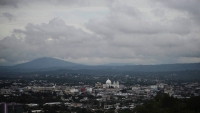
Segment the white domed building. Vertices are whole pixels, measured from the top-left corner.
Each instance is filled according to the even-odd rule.
[[[116,82],[114,81],[112,85],[111,79],[110,81],[109,78],[106,82],[106,84],[103,84],[103,88],[119,88],[119,82],[118,81]]]

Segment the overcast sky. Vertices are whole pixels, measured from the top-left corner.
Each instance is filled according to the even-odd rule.
[[[191,63],[200,62],[200,0],[0,0],[0,65],[11,65],[25,62],[42,57],[52,57],[61,59],[72,62],[94,65],[97,64],[120,63],[145,64]]]

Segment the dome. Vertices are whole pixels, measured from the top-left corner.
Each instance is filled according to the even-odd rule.
[[[110,82],[109,78],[106,82],[106,84],[111,84],[111,80]]]

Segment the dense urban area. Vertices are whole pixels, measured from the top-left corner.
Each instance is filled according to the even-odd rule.
[[[23,74],[16,76],[1,76],[0,79],[0,112],[3,113],[64,113],[112,113],[127,113],[131,112],[144,113],[161,113],[159,112],[168,113],[196,113],[200,112],[200,77],[198,77],[200,71],[179,71],[175,72],[137,72],[129,74],[99,75],[92,75],[73,73],[68,73],[64,72],[51,74],[47,73],[35,73]]]

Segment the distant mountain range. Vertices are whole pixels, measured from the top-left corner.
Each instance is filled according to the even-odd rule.
[[[172,71],[176,71],[195,70],[200,70],[200,63],[195,63],[177,64],[170,64],[152,65],[133,65],[117,64],[101,65],[95,66],[83,65],[66,61],[54,58],[44,57],[43,58],[39,58],[26,63],[19,64],[12,66],[0,66],[0,75],[1,73],[12,72],[23,72],[48,71],[63,69],[74,70],[83,70],[99,72],[103,71],[116,72],[153,72]]]
[[[60,67],[71,67],[81,65],[79,64],[78,64],[62,60],[54,58],[46,57],[42,57],[44,58],[39,58],[26,63],[18,64],[12,67],[19,68],[27,68],[32,69],[30,68],[35,69],[47,68]]]

